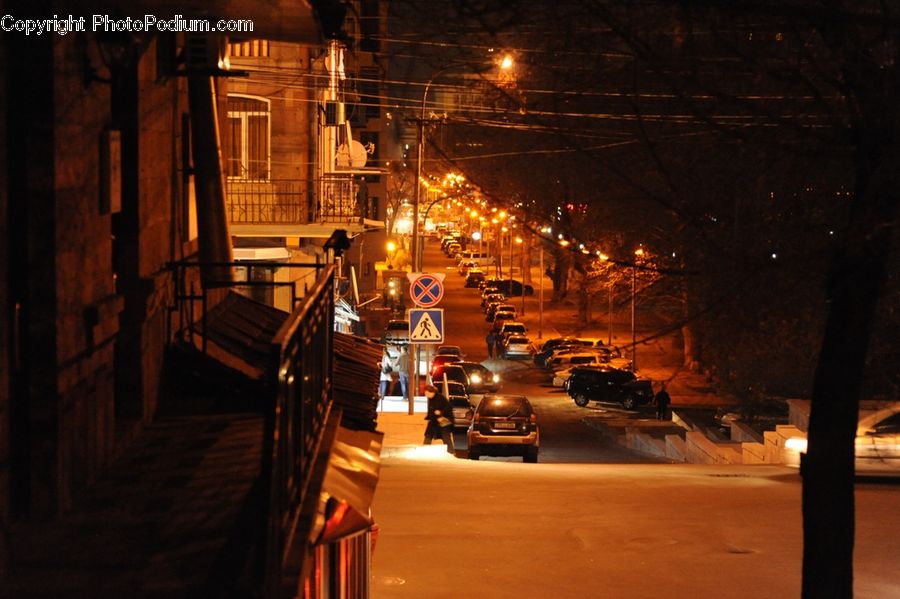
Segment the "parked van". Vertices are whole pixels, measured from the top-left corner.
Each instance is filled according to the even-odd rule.
[[[576,366],[585,366],[589,365],[596,366],[604,365],[607,361],[606,356],[592,352],[573,352],[571,353],[564,353],[549,359],[546,364],[549,369],[554,370],[559,370]]]
[[[494,259],[490,256],[488,252],[473,250],[467,250],[460,253],[458,257],[458,262],[473,262],[477,266],[494,265]]]

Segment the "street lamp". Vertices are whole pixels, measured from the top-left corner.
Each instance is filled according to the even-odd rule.
[[[643,248],[639,248],[634,251],[635,259],[632,265],[631,303],[631,339],[632,353],[632,372],[636,371],[636,343],[635,320],[636,277],[636,268],[638,259],[644,254]]]
[[[427,82],[423,91],[420,109],[420,114],[417,124],[417,162],[413,214],[413,248],[412,265],[415,272],[421,272],[421,253],[419,243],[419,225],[418,221],[420,197],[420,190],[424,157],[425,128],[425,117],[427,97],[429,90],[434,80],[447,71],[458,67],[469,66],[468,63],[455,63],[446,66],[436,71]],[[500,72],[504,80],[511,80],[514,61],[510,55],[506,53],[499,63]]]
[[[525,315],[525,285],[524,262],[524,254],[525,256],[524,248],[520,247],[520,275],[522,286],[522,315]],[[512,253],[511,251],[510,284],[510,288],[512,291]],[[516,244],[521,246],[523,239],[518,236],[515,239]],[[512,249],[512,242],[511,247]]]
[[[611,347],[613,334],[612,329],[613,325],[612,321],[613,303],[613,298],[614,282],[612,277],[608,268],[607,267],[608,287],[608,340],[607,345]],[[602,253],[597,254],[600,261],[606,262],[610,259],[606,254]]]

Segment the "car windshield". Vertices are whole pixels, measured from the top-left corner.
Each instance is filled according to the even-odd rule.
[[[489,417],[495,417],[510,418],[516,416],[530,417],[531,413],[530,406],[523,397],[514,397],[494,396],[486,401],[482,401],[479,407],[482,416]]]

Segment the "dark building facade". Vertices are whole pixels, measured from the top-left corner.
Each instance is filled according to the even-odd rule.
[[[135,448],[154,451],[172,442],[171,410],[187,413],[187,404],[172,407],[172,399],[203,400],[211,392],[199,385],[192,398],[183,373],[221,368],[224,377],[235,374],[235,364],[209,366],[202,354],[183,355],[200,349],[193,332],[205,340],[216,329],[203,318],[227,293],[231,255],[224,182],[240,168],[260,170],[260,164],[239,163],[246,155],[223,150],[221,132],[235,128],[235,120],[254,115],[254,105],[228,103],[223,38],[178,33],[100,34],[88,33],[34,36],[3,32],[0,42],[0,299],[0,580],[27,570],[38,578],[40,558],[26,549],[34,539],[57,539],[49,529],[72,525],[72,515],[92,504],[101,513],[114,499],[97,499],[106,478],[125,462],[135,468],[122,474],[136,490],[149,483],[139,466],[150,463],[150,453],[133,462]],[[249,553],[233,553],[237,525],[248,522],[241,507],[224,524],[222,563],[238,559],[233,578],[245,587],[264,589],[267,596],[290,596],[310,570],[307,538],[271,524],[302,508],[313,464],[322,461],[309,446],[290,457],[301,470],[285,473],[267,465],[282,458],[275,438],[290,439],[273,413],[276,405],[303,422],[304,433],[320,440],[328,429],[335,439],[341,410],[331,410],[330,359],[313,359],[298,349],[303,330],[329,348],[334,319],[334,270],[340,252],[324,247],[323,259],[307,266],[314,275],[302,286],[295,314],[256,307],[268,327],[254,327],[255,348],[270,359],[258,364],[259,377],[248,382],[259,402],[242,406],[252,416],[211,425],[222,413],[200,415],[204,430],[211,448],[253,437],[247,455],[256,456],[248,477],[236,476],[237,506],[257,506],[250,520]],[[180,9],[255,19],[259,35],[325,47],[311,7],[303,4],[186,3]],[[197,475],[187,448],[166,482],[173,496],[143,507],[164,513]],[[55,4],[4,3],[4,13],[53,15]],[[317,384],[300,390],[278,374],[300,369]],[[165,3],[135,3],[135,12],[160,13],[169,9]],[[295,143],[312,148],[313,128],[301,118],[306,135]],[[186,573],[179,589],[199,589]],[[129,483],[109,486],[110,494],[129,490]],[[29,581],[21,575],[11,587],[20,591]],[[297,548],[277,544],[296,537]],[[91,543],[84,544],[84,561],[89,561]],[[59,596],[78,596],[75,586]],[[313,192],[304,192],[308,206]]]

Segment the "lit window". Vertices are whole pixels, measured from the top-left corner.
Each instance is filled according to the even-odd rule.
[[[270,116],[269,101],[265,99],[236,95],[229,95],[227,100],[229,132],[229,153],[227,161],[227,177],[249,180],[268,180],[270,175]]]

